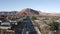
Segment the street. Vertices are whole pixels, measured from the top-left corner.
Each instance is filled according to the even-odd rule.
[[[23,29],[22,34],[37,34],[37,32],[36,32],[32,23],[29,16],[26,17],[26,22]]]

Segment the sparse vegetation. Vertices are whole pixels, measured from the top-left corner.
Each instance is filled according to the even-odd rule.
[[[33,20],[34,24],[35,22],[35,27],[36,25],[40,30],[41,34],[48,34],[49,32],[53,33],[54,31],[58,30],[58,27],[60,23],[60,17],[56,16],[57,17],[53,16],[49,16],[43,17],[45,16],[41,17],[36,17],[38,21]],[[44,24],[45,24],[45,25],[44,26]],[[37,26],[37,25],[38,25],[39,26]]]
[[[37,20],[38,19],[34,16],[33,15],[31,19],[33,20]]]
[[[49,25],[51,26],[50,29],[52,31],[57,30],[59,25],[59,23],[58,22],[54,22]]]

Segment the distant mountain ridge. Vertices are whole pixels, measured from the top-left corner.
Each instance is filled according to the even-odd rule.
[[[15,15],[17,12],[18,11],[0,11],[0,15]]]
[[[35,10],[30,8],[24,8],[26,9],[22,9],[21,11],[10,11],[12,12],[5,11],[7,12],[3,11],[0,11],[0,16],[2,14],[6,15],[4,14],[13,14],[13,13],[19,16],[27,15],[32,16],[36,15],[34,16],[38,15],[36,16],[60,16],[60,13],[48,13],[40,11]]]
[[[29,15],[30,16],[35,15],[39,15],[39,12],[35,10],[28,8],[24,8],[26,9],[23,9],[16,14],[25,15]]]
[[[48,13],[40,11],[34,10],[30,8],[24,8],[26,9],[22,9],[22,10],[17,12],[18,15],[27,15],[31,16],[35,15],[42,16],[60,16],[60,13]]]

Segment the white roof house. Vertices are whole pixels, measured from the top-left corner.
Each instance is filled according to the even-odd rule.
[[[10,25],[10,23],[8,22],[3,22],[5,23],[1,23],[1,25]]]
[[[5,23],[1,23],[0,28],[1,29],[11,29],[11,24],[7,22],[3,22]]]
[[[0,26],[0,29],[11,29],[11,26],[7,27],[9,26]]]
[[[17,21],[13,21],[9,20],[9,22],[13,22],[11,23],[17,25]]]

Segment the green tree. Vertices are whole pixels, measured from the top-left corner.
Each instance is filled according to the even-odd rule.
[[[38,19],[34,16],[33,15],[31,19],[33,20],[35,20]]]
[[[49,25],[51,26],[50,29],[52,31],[57,30],[59,25],[59,23],[58,22],[54,22]]]

